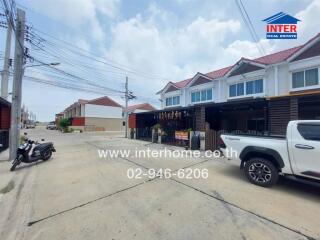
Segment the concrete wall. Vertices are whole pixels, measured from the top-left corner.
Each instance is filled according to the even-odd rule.
[[[86,117],[85,120],[85,129],[90,131],[124,131],[125,129],[123,125],[123,120],[119,118],[100,118],[90,117]]]
[[[81,106],[79,105],[80,106],[76,106],[76,113],[75,117],[81,117]]]
[[[83,104],[81,104],[81,117],[85,117],[85,105]]]
[[[76,130],[79,130],[84,131],[84,126],[70,126],[68,127],[70,131],[70,129]]]
[[[120,107],[115,107],[98,105],[86,104],[85,107],[85,111],[84,113],[85,117],[100,118],[109,118],[122,119],[122,108]]]
[[[291,74],[289,71],[289,66],[286,64],[278,66],[278,86],[279,92],[278,90],[278,95],[286,95],[289,93],[291,82],[290,84],[291,78]]]

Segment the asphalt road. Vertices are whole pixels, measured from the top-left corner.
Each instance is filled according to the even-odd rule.
[[[277,186],[269,189],[258,187],[248,183],[237,164],[223,159],[215,159],[186,157],[181,159],[169,158],[165,159],[156,157],[138,158],[132,154],[126,157],[99,158],[98,149],[155,149],[160,149],[164,146],[145,142],[125,139],[116,133],[77,133],[67,134],[39,128],[28,130],[31,139],[44,138],[48,141],[53,141],[57,150],[52,159],[46,162],[40,162],[36,164],[19,166],[16,172],[9,172],[10,164],[6,162],[0,162],[0,178],[2,182],[11,180],[11,187],[0,195],[0,240],[67,239],[179,239],[242,239],[320,239],[319,217],[320,213],[320,188],[282,178]],[[187,179],[176,176],[169,178],[150,178],[144,175],[151,169],[159,169],[169,168],[174,172],[184,168],[197,169],[208,169],[208,179]],[[142,179],[128,179],[127,169],[141,169]]]

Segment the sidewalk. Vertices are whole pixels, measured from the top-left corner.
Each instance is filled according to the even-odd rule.
[[[5,194],[11,191],[14,187],[14,183],[13,179],[14,177],[14,173],[10,172],[11,162],[8,161],[9,157],[9,151],[8,149],[0,153],[0,203],[4,194]]]
[[[3,162],[6,161],[4,162],[8,161],[9,157],[9,149],[6,150],[0,153],[0,162]]]

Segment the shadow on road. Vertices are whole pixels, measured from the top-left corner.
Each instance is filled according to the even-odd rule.
[[[15,171],[19,171],[24,169],[32,167],[36,165],[37,165],[50,161],[50,160],[46,161],[40,161],[32,163],[26,164],[27,163],[23,163],[23,165],[17,166],[17,169],[16,167]]]
[[[320,183],[317,183],[302,181],[298,179],[290,178],[282,176],[280,176],[279,181],[276,185],[271,188],[272,190],[277,191],[284,191],[290,194],[295,195],[302,195],[305,197],[309,196],[311,198],[317,201],[320,201]],[[228,168],[224,168],[221,172],[221,173],[239,181],[243,181],[247,183],[247,184],[251,184],[246,178],[244,172],[238,167],[240,166],[229,166]]]

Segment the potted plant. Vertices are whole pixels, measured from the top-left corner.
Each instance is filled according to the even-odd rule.
[[[135,131],[132,127],[130,130],[130,139],[134,139]]]
[[[161,131],[161,125],[158,123],[156,124],[152,127],[152,141],[153,143],[157,143],[159,140],[159,131]]]

